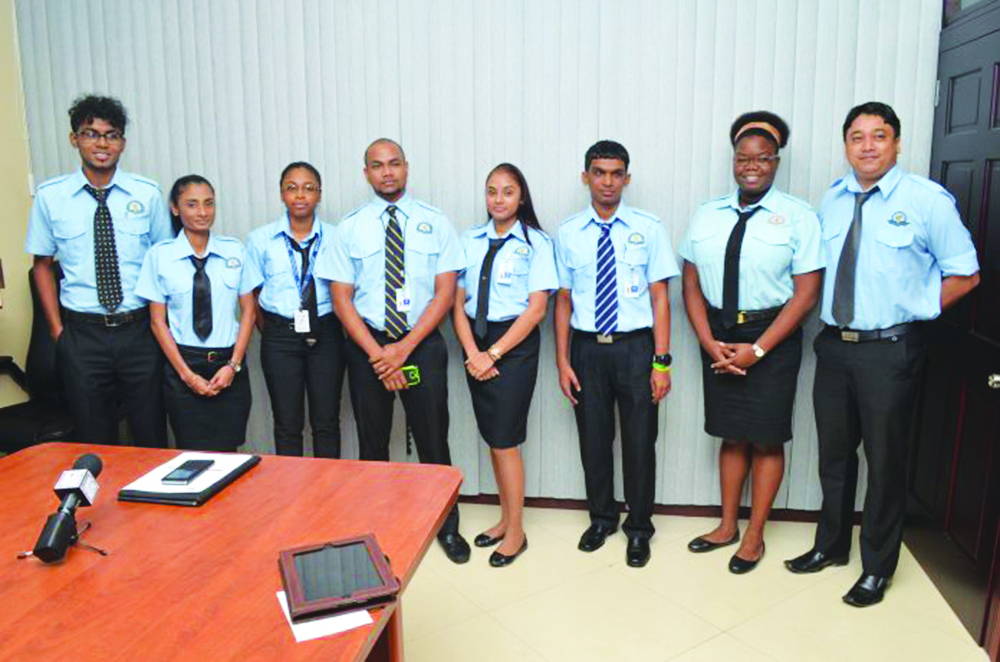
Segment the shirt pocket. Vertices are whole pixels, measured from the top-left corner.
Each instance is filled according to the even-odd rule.
[[[382,251],[384,247],[380,238],[372,233],[366,233],[360,232],[350,246],[348,252],[352,262],[356,279],[355,286],[358,290],[364,291],[368,288],[374,289],[384,273],[385,269]]]
[[[266,254],[263,267],[264,287],[269,296],[278,296],[295,289],[295,274],[292,269],[286,247],[282,241],[282,246],[270,249]]]
[[[67,248],[79,246],[89,231],[92,227],[92,222],[55,218],[52,221],[52,232],[58,246]]]
[[[194,273],[187,272],[182,275],[178,274],[174,274],[166,275],[161,278],[161,283],[163,288],[163,292],[169,300],[177,297],[181,297],[190,293],[193,289],[193,281]]]
[[[436,275],[436,266],[440,249],[432,235],[418,233],[409,238],[404,250],[406,270],[408,277],[423,280],[428,278],[433,280]]]
[[[150,228],[150,219],[148,212],[142,215],[135,215],[128,213],[122,218],[114,220],[116,248],[119,258],[123,263],[132,262],[141,265],[144,255],[151,245],[149,236]]]
[[[620,269],[619,278],[626,288],[639,287],[634,294],[638,295],[649,289],[646,275],[649,259],[648,247],[644,245],[639,246],[625,245],[619,264]]]
[[[876,252],[876,264],[879,271],[886,274],[897,274],[905,270],[912,262],[911,252],[915,237],[913,232],[909,228],[895,226],[887,224],[877,232],[875,246]]]
[[[594,255],[575,252],[568,252],[565,258],[566,262],[566,266],[571,275],[572,283],[572,290],[574,294],[581,294],[594,291],[596,287],[596,263]]]
[[[769,271],[776,270],[780,272],[791,263],[793,255],[792,244],[792,229],[790,225],[786,224],[778,226],[768,224],[754,228],[751,235],[754,241],[745,243],[741,256],[747,258],[759,268]]]
[[[222,275],[222,280],[225,286],[230,290],[237,291],[240,284],[242,273],[242,267],[238,268],[230,268],[225,266]]]

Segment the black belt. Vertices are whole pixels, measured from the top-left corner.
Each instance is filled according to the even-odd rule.
[[[889,327],[885,329],[869,330],[855,330],[827,325],[826,329],[832,333],[842,341],[854,343],[867,342],[886,339],[894,341],[901,337],[918,330],[919,324],[915,322],[910,322]]]
[[[753,310],[741,310],[737,312],[736,324],[738,325],[753,322],[763,321],[775,319],[783,309],[784,305],[765,309]],[[721,309],[710,307],[709,312],[711,315],[716,316],[721,320],[723,313]]]
[[[261,312],[264,320],[272,324],[287,325],[290,329],[294,330],[294,319],[286,317],[261,309]],[[328,313],[317,318],[320,322],[324,320],[333,313]]]
[[[121,313],[100,314],[96,313],[86,313],[75,311],[68,309],[63,309],[63,315],[66,320],[81,323],[100,325],[109,328],[119,327],[136,322],[145,320],[149,318],[149,311],[148,306],[138,309]]]
[[[631,331],[607,334],[602,334],[594,332],[588,332],[573,330],[573,335],[582,338],[594,340],[599,344],[612,344],[634,337],[651,334],[651,329],[647,327]]]
[[[225,348],[217,348],[213,349],[181,345],[177,345],[179,351],[185,359],[197,359],[205,361],[209,363],[218,363],[223,364],[229,362],[233,354],[233,347]]]

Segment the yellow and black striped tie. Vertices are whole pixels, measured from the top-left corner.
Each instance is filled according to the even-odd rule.
[[[389,337],[395,340],[406,334],[407,330],[406,314],[398,310],[396,304],[396,294],[398,289],[405,286],[404,238],[396,216],[397,206],[389,205],[386,210],[389,215],[389,221],[386,233],[385,248],[385,329]]]

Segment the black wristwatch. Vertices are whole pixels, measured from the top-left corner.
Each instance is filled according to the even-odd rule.
[[[672,363],[672,358],[670,353],[663,354],[654,354],[653,359],[653,363],[659,364],[665,367],[670,367]]]

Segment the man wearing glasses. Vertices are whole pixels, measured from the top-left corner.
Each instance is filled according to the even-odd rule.
[[[82,157],[79,171],[49,180],[37,188],[30,215],[25,250],[34,256],[33,276],[52,337],[56,343],[57,362],[74,422],[74,441],[98,443],[117,443],[119,403],[125,406],[134,445],[166,448],[166,424],[161,393],[163,386],[163,357],[150,330],[148,307],[133,291],[146,252],[154,243],[171,237],[171,222],[158,185],[154,181],[118,170],[117,163],[125,147],[126,112],[118,99],[89,95],[78,98],[69,110],[71,126],[70,143]]]

